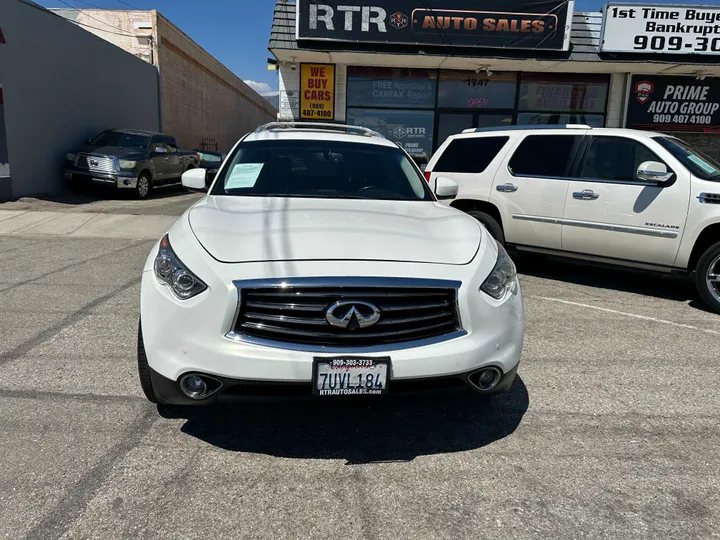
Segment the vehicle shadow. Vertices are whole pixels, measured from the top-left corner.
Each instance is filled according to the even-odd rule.
[[[240,403],[202,408],[158,407],[160,414],[167,418],[184,418],[183,432],[220,448],[232,451],[259,453],[279,457],[313,459],[345,459],[347,464],[410,461],[419,456],[478,449],[510,435],[517,428],[529,406],[529,397],[524,381],[518,376],[508,393],[486,398],[466,388],[448,392],[389,397],[374,402],[367,400],[323,401],[321,397],[287,403]]]
[[[571,261],[536,255],[524,254],[512,256],[520,274],[555,281],[598,288],[609,289],[685,303],[694,308],[702,311],[711,312],[699,299],[692,280],[673,276],[667,276],[629,269],[620,269]]]

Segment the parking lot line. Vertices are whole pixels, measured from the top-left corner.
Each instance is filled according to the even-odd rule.
[[[533,298],[586,308],[595,310],[624,316],[669,325],[686,329],[694,330],[710,334],[720,336],[720,331],[706,329],[695,326],[642,315],[624,312],[612,309],[576,302],[561,299],[542,296],[526,295],[526,298]]]

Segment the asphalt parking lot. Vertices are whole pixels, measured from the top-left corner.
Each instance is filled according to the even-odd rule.
[[[140,203],[124,200],[103,203],[24,200],[0,207],[0,537],[37,539],[350,538],[386,539],[529,538],[706,539],[720,537],[720,357],[720,317],[704,310],[688,283],[529,258],[518,260],[526,303],[527,327],[523,360],[512,391],[488,402],[469,392],[385,400],[375,405],[349,403],[329,409],[316,400],[292,404],[244,404],[208,410],[161,409],[144,401],[137,379],[135,353],[141,268],[153,242],[147,234],[109,236],[83,222],[72,230],[50,226],[71,219],[53,213],[176,216],[198,196],[174,194]],[[8,226],[15,219],[24,219],[30,224]]]

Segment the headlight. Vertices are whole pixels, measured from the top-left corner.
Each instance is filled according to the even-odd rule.
[[[154,263],[154,271],[157,278],[170,287],[172,291],[179,299],[184,300],[191,298],[197,295],[207,289],[207,285],[190,271],[178,258],[173,251],[170,245],[169,240],[166,234],[161,241],[159,250]]]
[[[136,167],[137,161],[125,160],[119,160],[119,167],[122,169],[132,169]]]
[[[492,271],[481,286],[480,290],[498,300],[503,298],[506,294],[515,290],[517,279],[516,268],[514,264],[503,247],[498,242],[498,257],[495,265]]]
[[[76,154],[74,153],[66,153],[66,160],[72,162],[74,162],[76,158]]]

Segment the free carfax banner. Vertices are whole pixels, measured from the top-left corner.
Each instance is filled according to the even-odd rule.
[[[600,52],[712,55],[720,55],[720,6],[685,6],[652,4],[610,3],[605,8],[603,30]]]
[[[626,127],[647,130],[698,132],[720,132],[720,79],[712,79],[698,80],[693,77],[634,75],[632,79],[630,96],[628,105]]]
[[[573,0],[490,0],[480,2],[476,0],[369,0],[365,3],[354,0],[297,0],[298,21],[297,36],[298,40],[318,40],[394,44],[432,45],[464,47],[553,50],[568,50],[569,36],[573,5]]]

